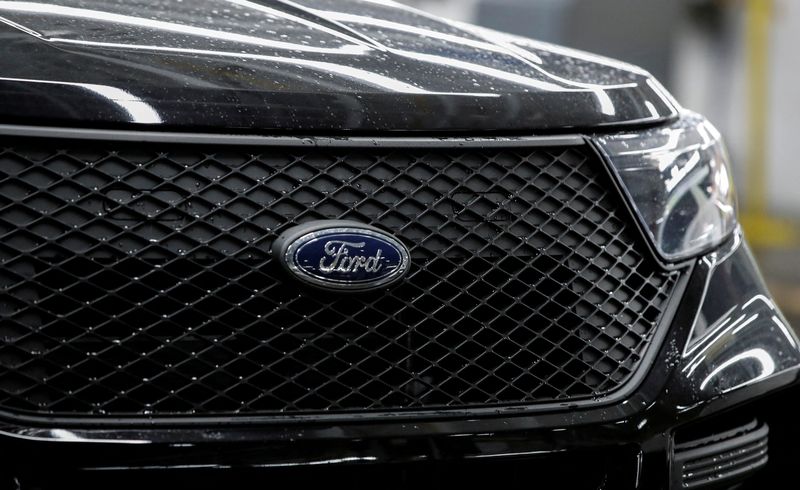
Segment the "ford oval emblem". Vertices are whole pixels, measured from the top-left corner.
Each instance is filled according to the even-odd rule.
[[[273,245],[272,252],[288,271],[300,280],[312,285],[329,289],[361,291],[387,286],[401,279],[408,271],[410,262],[408,249],[394,237],[374,227],[348,221],[316,221],[292,228],[280,235]]]

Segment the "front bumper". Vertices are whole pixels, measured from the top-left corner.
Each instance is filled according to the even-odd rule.
[[[411,483],[415,474],[430,482],[430,473],[471,481],[496,469],[515,464],[541,481],[569,482],[571,488],[596,487],[598,482],[614,482],[613,488],[667,487],[674,478],[673,447],[675,431],[713,419],[718,425],[723,411],[737,420],[749,417],[768,418],[773,427],[783,420],[771,417],[760,400],[770,392],[796,383],[800,358],[797,338],[772,302],[746,245],[738,234],[718,250],[698,260],[688,278],[685,293],[656,358],[632,395],[620,402],[588,408],[565,405],[545,413],[504,413],[454,417],[449,411],[425,419],[393,416],[333,423],[290,418],[278,425],[238,418],[235,423],[210,424],[188,419],[121,421],[114,425],[93,426],[91,419],[68,422],[43,419],[23,419],[6,414],[0,434],[7,476],[43,483],[53,477],[63,483],[64,475],[101,476],[135,469],[144,479],[156,472],[160,482],[175,472],[229,469],[268,471],[272,478],[316,478],[325,475],[346,480],[357,477],[364,483],[372,473],[385,488],[387,475],[398,473],[391,481]],[[578,463],[583,470],[577,474],[571,470]],[[204,483],[215,481],[203,472]]]

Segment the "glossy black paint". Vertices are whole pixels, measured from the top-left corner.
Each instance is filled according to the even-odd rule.
[[[99,127],[140,127],[181,130],[315,133],[356,132],[458,132],[531,133],[637,124],[655,124],[677,117],[678,107],[666,91],[643,70],[604,58],[465,25],[449,22],[397,4],[375,0],[204,0],[177,2],[145,0],[0,1],[0,122]]]
[[[259,0],[205,0],[192,2],[60,0],[56,3],[0,1],[0,123],[53,125],[98,128],[102,138],[145,139],[133,130],[175,131],[157,137],[180,139],[180,132],[236,133],[235,145],[254,134],[304,133],[308,134],[403,133],[516,134],[593,132],[627,125],[658,124],[677,118],[679,108],[667,93],[642,70],[598,57],[446,21],[380,0]],[[770,299],[747,248],[738,235],[716,251],[693,262],[684,295],[650,370],[629,397],[599,407],[564,405],[543,413],[500,411],[475,414],[440,413],[414,419],[387,416],[380,420],[311,421],[288,418],[281,423],[252,419],[200,424],[190,419],[121,421],[115,426],[94,427],[90,418],[81,423],[0,415],[0,446],[7,457],[5,467],[26,475],[58,474],[75,468],[94,471],[132,470],[275,469],[290,467],[372,465],[524,458],[543,466],[564,456],[574,463],[585,455],[606,455],[610,488],[663,488],[669,484],[671,439],[676,428],[733,410],[755,413],[754,399],[798,382],[800,355],[796,338]],[[334,144],[353,145],[355,140],[328,139]],[[513,145],[514,138],[500,138],[496,145]],[[31,129],[3,126],[24,135]],[[397,144],[416,145],[419,141],[404,139]]]

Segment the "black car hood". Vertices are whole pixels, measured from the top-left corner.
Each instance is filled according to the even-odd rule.
[[[310,133],[395,131],[412,132],[553,132],[628,124],[654,123],[675,117],[678,108],[668,93],[643,70],[607,59],[459,23],[448,22],[387,0],[111,0],[58,0],[47,1],[0,1],[0,122],[99,127],[146,127],[154,129]]]

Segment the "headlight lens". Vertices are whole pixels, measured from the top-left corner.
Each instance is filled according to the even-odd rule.
[[[616,134],[597,138],[601,148],[615,169],[623,186],[657,249],[666,260],[680,260],[703,252],[725,239],[736,228],[736,203],[727,154],[719,132],[702,116],[688,112],[676,123],[670,127],[653,129],[641,132]]]

